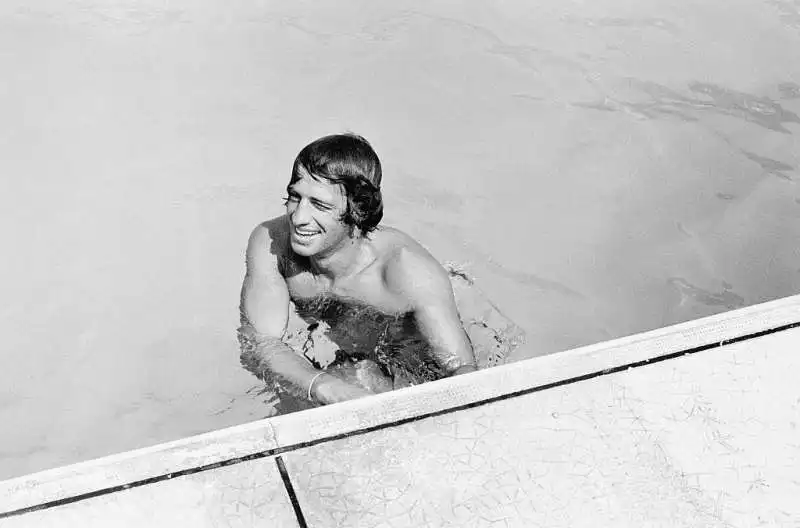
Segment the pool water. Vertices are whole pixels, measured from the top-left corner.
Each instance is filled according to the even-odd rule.
[[[524,359],[648,330],[800,292],[800,14],[796,1],[644,0],[458,2],[399,0],[391,5],[360,0],[333,3],[215,2],[208,0],[8,0],[0,3],[0,194],[2,368],[0,372],[0,479],[259,419],[272,412],[272,397],[257,378],[242,368],[236,332],[246,239],[255,225],[279,214],[293,159],[303,145],[324,134],[352,130],[370,139],[384,165],[385,222],[414,236],[441,261],[459,262],[505,316],[525,330],[525,344],[514,349],[509,360]]]

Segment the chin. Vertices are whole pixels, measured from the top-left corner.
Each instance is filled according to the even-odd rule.
[[[315,255],[317,252],[314,246],[305,245],[301,244],[291,241],[291,247],[294,253],[301,256],[308,257]]]

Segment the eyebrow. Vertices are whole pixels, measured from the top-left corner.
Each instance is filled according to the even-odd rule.
[[[308,196],[309,200],[316,204],[323,205],[331,208],[335,208],[335,204],[326,200],[316,197],[312,196]],[[299,193],[294,189],[294,185],[290,185],[292,186],[287,187],[287,193],[292,194],[299,195]]]

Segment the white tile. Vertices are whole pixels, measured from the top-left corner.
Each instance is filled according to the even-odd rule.
[[[1,520],[0,528],[45,528],[50,527],[103,528],[248,527],[297,527],[298,523],[273,458],[264,458],[159,482]]]
[[[269,421],[264,420],[252,423],[185,438],[176,441],[121,453],[89,461],[40,472],[0,482],[0,513],[24,508],[151,478],[227,461],[255,453],[270,451],[277,446],[274,433]]]

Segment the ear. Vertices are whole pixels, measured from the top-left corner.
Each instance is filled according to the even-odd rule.
[[[362,230],[358,227],[354,225],[351,225],[349,231],[350,236],[353,238],[362,238],[363,236]]]

